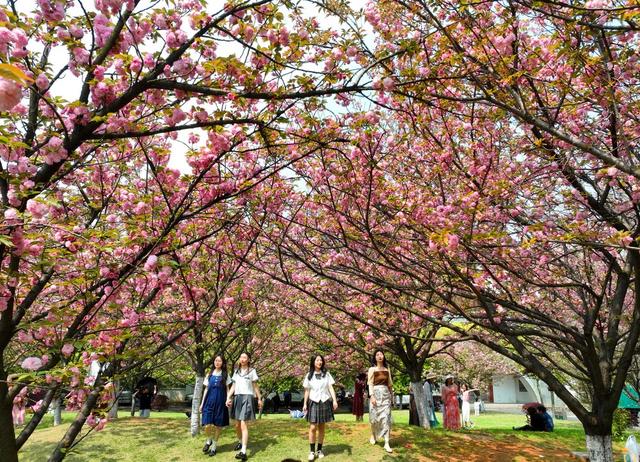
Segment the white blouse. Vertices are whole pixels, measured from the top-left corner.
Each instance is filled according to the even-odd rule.
[[[311,379],[308,379],[308,374],[305,375],[303,383],[303,387],[309,390],[309,399],[314,402],[324,402],[331,399],[330,387],[335,383],[334,379],[329,372],[326,372],[325,376],[320,378],[316,378],[316,373],[314,373]]]
[[[241,370],[234,371],[231,381],[235,384],[234,393],[237,395],[254,395],[254,389],[253,382],[257,382],[259,379],[255,369],[251,369],[244,372]]]

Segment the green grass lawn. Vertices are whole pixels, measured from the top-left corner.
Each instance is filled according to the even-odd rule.
[[[440,428],[428,431],[408,425],[408,411],[394,411],[394,424],[391,443],[395,453],[387,455],[380,444],[373,446],[368,443],[369,428],[367,423],[356,423],[352,415],[338,414],[336,422],[328,424],[325,446],[326,460],[371,462],[380,461],[486,461],[496,462],[509,461],[522,462],[534,460],[561,462],[571,460],[570,450],[584,450],[584,434],[578,422],[557,421],[555,433],[528,433],[512,431],[512,426],[523,425],[524,416],[496,413],[486,413],[474,419],[475,429],[449,433]],[[161,462],[169,461],[182,462],[202,460],[234,461],[233,446],[235,442],[234,432],[231,428],[224,431],[219,444],[219,454],[214,458],[209,458],[200,452],[205,436],[189,437],[189,422],[184,413],[164,412],[153,412],[151,419],[130,418],[124,411],[117,420],[109,423],[103,431],[91,433],[68,456],[66,460],[80,462]],[[286,458],[305,460],[308,453],[307,433],[308,425],[304,420],[292,420],[286,415],[267,415],[251,424],[248,456],[252,461],[279,462]],[[44,461],[74,416],[70,413],[64,415],[64,425],[52,428],[49,416],[21,451],[20,460],[24,462],[39,462]],[[616,449],[620,451],[622,444],[616,443]]]

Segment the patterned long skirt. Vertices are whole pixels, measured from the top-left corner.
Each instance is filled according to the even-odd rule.
[[[373,388],[373,395],[376,400],[376,406],[370,405],[369,418],[373,434],[377,439],[390,435],[392,421],[391,416],[391,409],[392,405],[391,398],[391,393],[386,385],[375,385]]]
[[[454,395],[445,400],[443,412],[443,425],[445,429],[450,430],[456,430],[460,429],[461,425],[460,420],[460,414],[459,410],[457,397]]]

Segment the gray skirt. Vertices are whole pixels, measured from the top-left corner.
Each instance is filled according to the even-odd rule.
[[[235,420],[244,421],[255,420],[256,418],[254,404],[254,396],[252,395],[242,394],[244,395],[234,395],[233,401],[230,414],[230,417]]]
[[[328,400],[324,402],[316,402],[309,400],[308,413],[307,411],[306,419],[308,422],[313,424],[330,422],[334,420],[333,405],[332,400]]]

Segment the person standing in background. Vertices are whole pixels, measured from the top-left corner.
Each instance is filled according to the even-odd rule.
[[[469,428],[473,427],[473,423],[470,419],[470,412],[471,406],[470,402],[471,398],[471,392],[478,390],[479,389],[468,389],[467,384],[461,384],[462,404],[462,427]]]
[[[458,387],[454,382],[454,377],[450,375],[445,378],[445,383],[441,390],[443,405],[443,425],[446,430],[459,430],[461,425],[458,398],[459,391]]]
[[[157,384],[158,386],[157,380],[148,376],[140,380],[137,384],[132,399],[137,398],[139,401],[140,417],[145,418],[150,418],[151,405],[153,400],[158,391]]]
[[[426,377],[423,387],[425,398],[425,411],[430,424],[430,428],[435,428],[438,424],[438,422],[435,413],[435,406],[433,396],[433,386],[432,380],[437,377],[434,373],[429,373]]]
[[[352,414],[356,416],[356,421],[363,421],[364,409],[364,403],[367,383],[366,379],[367,377],[365,373],[360,373],[356,378],[354,388]]]

